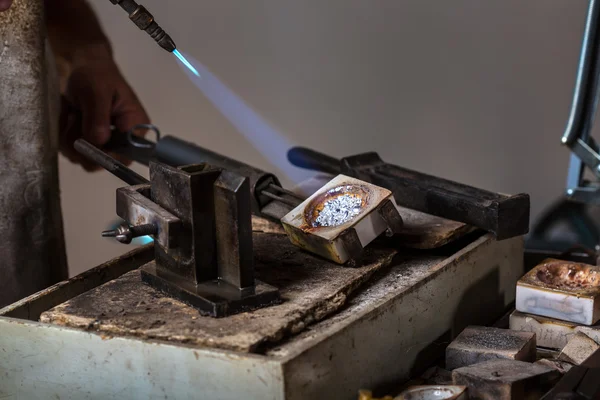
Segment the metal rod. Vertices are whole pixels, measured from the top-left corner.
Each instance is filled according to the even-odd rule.
[[[590,0],[588,10],[580,59],[577,71],[576,83],[568,123],[561,141],[565,144],[571,145],[579,138],[587,140],[592,126],[598,98],[599,58],[599,44],[600,38],[598,26],[600,17],[600,3],[596,0]]]
[[[109,172],[130,185],[148,184],[149,181],[126,166],[83,139],[78,139],[74,145],[75,148],[80,154],[101,166]]]
[[[280,186],[272,183],[268,185],[268,187],[273,189],[274,190],[288,195],[302,201],[306,200],[306,198],[291,191],[283,188]]]
[[[280,202],[290,206],[294,207],[298,206],[299,203],[295,203],[282,197],[276,195],[266,191],[262,191],[261,194],[272,199]]]

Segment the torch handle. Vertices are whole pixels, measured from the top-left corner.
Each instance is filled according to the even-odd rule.
[[[300,147],[294,147],[288,151],[288,159],[290,163],[298,167],[311,170],[337,175],[341,173],[341,164],[339,160],[335,158],[308,148]]]

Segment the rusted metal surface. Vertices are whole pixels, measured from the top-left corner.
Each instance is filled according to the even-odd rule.
[[[58,99],[49,94],[57,95],[49,89],[56,89],[56,85],[50,85],[47,79],[52,57],[45,58],[45,35],[44,2],[37,0],[21,0],[15,2],[9,10],[0,14],[0,114],[0,169],[2,173],[2,184],[0,188],[0,251],[3,266],[0,270],[0,307],[11,303],[68,277],[63,231],[58,179],[58,143],[55,119],[51,118],[50,111],[57,112]]]
[[[395,251],[383,249],[369,249],[362,268],[348,269],[298,251],[285,236],[254,233],[256,276],[263,281],[280,289],[283,304],[231,316],[225,319],[215,319],[203,316],[195,309],[165,296],[141,282],[139,272],[135,271],[58,306],[42,315],[41,320],[50,323],[92,330],[109,335],[129,335],[248,352],[259,351],[261,345],[280,341],[284,338],[302,331],[306,326],[322,319],[342,307],[348,296],[360,287],[376,271],[390,264]]]

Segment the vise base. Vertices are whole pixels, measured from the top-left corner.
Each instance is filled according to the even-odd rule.
[[[257,308],[276,304],[281,302],[278,289],[272,286],[257,280],[254,281],[254,287],[241,290],[222,280],[217,279],[194,284],[157,266],[156,261],[152,261],[140,268],[142,281],[171,297],[175,298],[195,308],[202,314],[218,317],[222,317],[252,310]]]

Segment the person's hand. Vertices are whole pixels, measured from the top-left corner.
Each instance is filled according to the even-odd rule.
[[[1,12],[5,11],[9,9],[12,3],[12,0],[0,0],[0,12]]]
[[[117,131],[123,133],[130,130],[136,125],[150,123],[148,116],[136,95],[120,73],[111,56],[96,55],[90,61],[76,62],[68,78],[65,92],[63,96],[60,124],[60,138],[61,152],[71,161],[82,165],[86,170],[90,171],[99,169],[97,165],[91,163],[76,152],[73,146],[77,139],[82,138],[100,148],[107,143],[111,135],[111,124],[115,127]],[[122,163],[130,163],[121,158]]]

